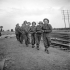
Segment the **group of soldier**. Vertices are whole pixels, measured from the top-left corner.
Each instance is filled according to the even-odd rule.
[[[34,48],[36,43],[36,47],[38,51],[39,49],[41,38],[43,38],[44,48],[45,46],[45,52],[49,53],[48,48],[50,47],[51,41],[49,35],[52,31],[52,27],[49,23],[49,19],[45,18],[45,19],[42,20],[44,21],[39,21],[38,25],[36,27],[36,22],[34,22],[33,20],[32,25],[31,27],[31,23],[26,21],[23,22],[22,26],[19,26],[19,24],[16,24],[15,31],[16,37],[18,41],[22,44],[24,39],[25,40],[25,44],[28,48],[29,44],[31,44],[33,49]],[[31,39],[31,43],[30,41]]]

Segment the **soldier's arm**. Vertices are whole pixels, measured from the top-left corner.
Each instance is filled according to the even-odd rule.
[[[22,26],[21,28],[21,33],[24,34],[25,34],[24,28]]]
[[[47,29],[47,32],[50,32],[48,33],[52,32],[52,26],[50,24],[48,25],[49,29]]]
[[[37,34],[37,27],[36,25],[35,31]]]
[[[28,33],[30,33],[31,27],[29,27]]]
[[[22,31],[20,27],[18,28],[18,32],[22,33]]]
[[[48,28],[50,28],[43,31],[49,33],[52,32],[52,27],[49,23]]]
[[[31,28],[30,26],[29,32],[31,32]]]
[[[31,27],[30,28],[29,32],[32,33],[33,33]]]
[[[38,31],[37,29],[37,33],[42,33],[43,32],[42,27],[39,27]]]
[[[50,32],[52,32],[52,26],[50,24],[49,27]]]
[[[45,26],[42,26],[42,32],[46,32],[45,31],[43,27]]]
[[[35,32],[36,34],[37,32],[37,27],[36,25]]]

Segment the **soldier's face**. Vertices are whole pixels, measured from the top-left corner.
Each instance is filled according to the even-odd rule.
[[[42,26],[42,24],[38,24],[41,26]]]
[[[27,21],[24,21],[24,24],[27,25]]]
[[[15,25],[18,26],[19,26],[19,24]]]
[[[25,22],[25,25],[27,25],[27,22]]]
[[[44,24],[48,24],[48,20],[44,20]]]
[[[32,23],[28,23],[29,27],[31,24]]]
[[[32,26],[35,26],[37,24],[33,23]]]

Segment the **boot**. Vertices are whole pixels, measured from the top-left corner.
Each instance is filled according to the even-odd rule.
[[[39,45],[37,45],[37,50],[39,50]]]
[[[45,51],[48,55],[49,53],[49,52],[47,48],[45,48]]]
[[[28,44],[26,42],[26,47],[28,47]]]
[[[32,49],[33,48],[36,46],[32,45]]]
[[[28,47],[28,44],[26,44],[26,47]]]
[[[24,42],[20,41],[21,44],[24,44],[22,43]]]

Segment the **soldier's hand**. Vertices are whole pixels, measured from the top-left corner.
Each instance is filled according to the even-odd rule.
[[[32,34],[34,32],[29,32]]]
[[[38,33],[37,31],[36,33]]]
[[[49,30],[44,30],[44,32],[49,32]]]
[[[44,32],[44,30],[41,31]]]

